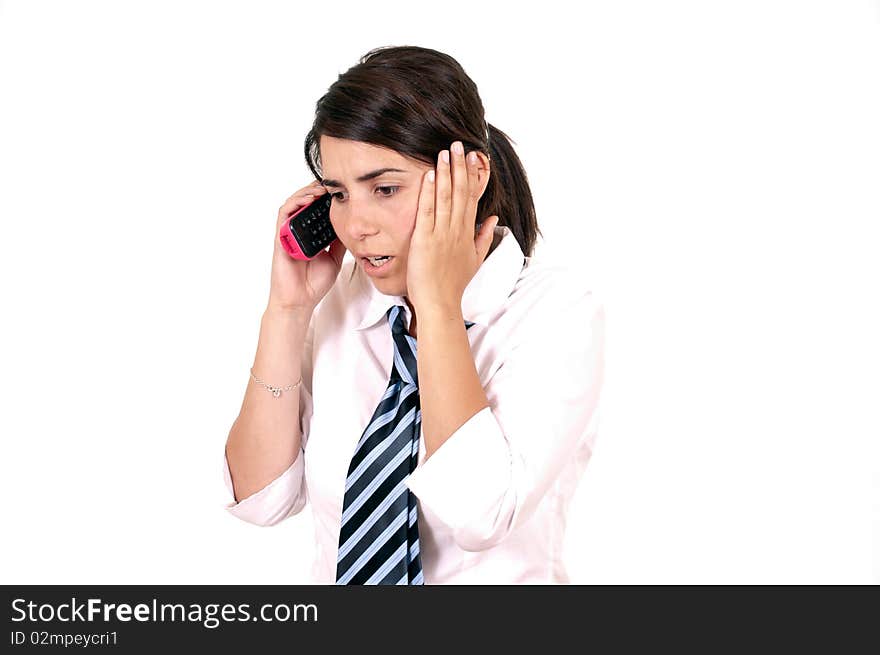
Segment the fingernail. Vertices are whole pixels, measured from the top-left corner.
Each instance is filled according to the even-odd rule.
[[[450,159],[449,158],[449,152],[446,150],[442,150],[440,156],[441,156],[441,160],[445,163],[449,163]]]
[[[477,160],[477,156],[475,151],[473,151],[469,153],[468,158],[469,163],[474,164],[476,164]]]
[[[435,178],[435,172],[432,168],[428,173],[427,177],[429,182],[433,183]]]
[[[452,144],[452,151],[456,153],[457,154],[463,154],[463,146],[461,142],[457,141]]]

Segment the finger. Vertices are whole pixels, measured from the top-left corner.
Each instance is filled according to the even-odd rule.
[[[308,193],[312,193],[316,191],[319,195],[326,191],[326,190],[320,180],[315,180],[307,186],[300,190],[300,191]]]
[[[294,214],[302,208],[315,200],[315,196],[311,195],[306,195],[302,196],[294,195],[289,198],[279,209],[276,224],[276,228],[280,229],[281,225],[286,221]]]
[[[317,196],[324,194],[327,191],[319,181],[314,181],[314,182],[300,189],[288,198],[288,200],[300,197],[301,198],[308,195]]]
[[[434,229],[444,231],[444,233],[448,233],[450,225],[450,218],[452,207],[452,185],[450,169],[452,164],[448,161],[449,155],[449,150],[443,150],[438,156],[437,161],[436,182],[435,180],[436,192],[434,219]]]
[[[435,171],[432,169],[423,174],[422,182],[419,196],[415,230],[425,234],[431,234],[435,228],[435,191],[436,181],[431,179],[431,173]]]
[[[466,233],[464,227],[469,218],[471,223],[470,231],[472,235],[475,217],[466,213],[468,201],[469,185],[468,173],[463,150],[463,144],[459,141],[455,141],[450,149],[451,165],[451,203],[450,226],[454,234]]]
[[[283,207],[286,205],[292,206],[303,199],[309,196],[318,197],[327,191],[319,184],[313,184],[302,188],[287,198],[282,206]]]
[[[472,151],[466,159],[467,179],[467,196],[465,208],[465,216],[467,229],[471,230],[475,227],[480,196],[478,169],[476,152]]]
[[[311,203],[318,197],[327,191],[317,182],[312,185],[302,188],[289,197],[287,199],[278,210],[278,226],[291,215],[303,207]]]

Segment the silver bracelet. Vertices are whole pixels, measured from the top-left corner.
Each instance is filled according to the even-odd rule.
[[[255,382],[262,385],[270,391],[275,398],[280,397],[282,391],[289,391],[301,384],[302,378],[296,383],[283,388],[278,387],[266,384],[265,382],[259,379],[255,376],[253,372],[253,368],[251,368],[250,373],[253,378]]]

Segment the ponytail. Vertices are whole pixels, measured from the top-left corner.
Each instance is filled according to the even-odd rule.
[[[498,225],[509,227],[525,256],[532,256],[537,238],[541,233],[538,227],[533,199],[525,170],[508,136],[489,122],[488,126],[489,134],[488,143],[490,158],[490,179],[478,205],[477,223],[481,223],[490,216],[495,215],[499,217]]]

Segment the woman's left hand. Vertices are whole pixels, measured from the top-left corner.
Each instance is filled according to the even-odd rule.
[[[411,239],[407,265],[407,297],[418,315],[436,310],[443,312],[460,312],[463,293],[487,255],[498,220],[497,216],[488,217],[482,224],[480,232],[474,236],[478,202],[482,191],[477,171],[478,163],[467,163],[461,142],[455,141],[450,151],[442,151],[438,157],[435,180],[430,180],[431,170],[423,176],[415,227]],[[449,154],[451,161],[443,161],[443,153]]]

